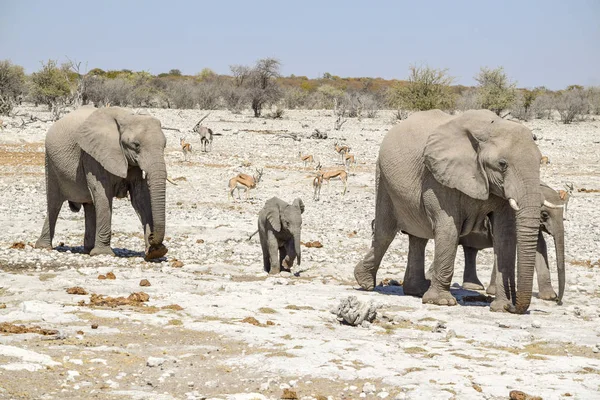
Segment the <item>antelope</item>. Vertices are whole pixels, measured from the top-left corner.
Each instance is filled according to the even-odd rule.
[[[355,157],[353,154],[346,153],[344,156],[344,164],[348,167],[350,167],[351,164],[356,164]]]
[[[342,195],[345,195],[347,188],[347,172],[342,169],[336,169],[325,171],[321,171],[321,164],[319,163],[316,168],[317,172],[317,177],[320,177],[319,190],[320,195],[320,188],[323,180],[327,181],[328,193],[330,189],[330,180],[338,178],[342,181],[344,185],[344,189]],[[313,183],[314,185],[314,180]]]
[[[313,199],[315,201],[319,201],[320,197],[320,192],[323,180],[323,175],[322,175],[319,170],[318,175],[314,177],[313,182],[313,186],[314,190]]]
[[[192,147],[190,143],[185,141],[185,138],[181,137],[180,140],[181,149],[183,153],[185,162],[186,161],[188,161],[188,157],[192,150]]]
[[[337,142],[334,145],[335,151],[339,154],[340,154],[342,161],[344,156],[349,153],[350,149],[350,147],[346,145],[339,146]]]
[[[304,155],[304,157],[300,151],[298,154],[298,155],[300,159],[304,162],[304,166],[306,167],[307,163],[313,163],[314,161],[314,159],[312,155]]]
[[[208,117],[211,114],[209,113],[202,118],[201,118],[199,122],[194,126],[193,131],[200,135],[201,144],[203,152],[208,152],[207,147],[209,144],[212,151],[213,132],[211,129],[201,125],[202,121]]]
[[[574,187],[572,183],[567,183],[566,182],[565,187],[566,190],[559,190],[557,191],[561,200],[563,200],[564,204],[564,212],[565,218],[566,220],[567,210],[567,206],[574,189]]]
[[[263,169],[257,170],[256,168],[254,177],[249,175],[241,173],[234,177],[229,180],[229,187],[228,198],[234,199],[233,193],[236,188],[238,191],[238,199],[241,200],[239,192],[241,189],[245,189],[246,199],[247,201],[248,197],[248,191],[256,187],[256,186],[260,181],[263,174]]]
[[[541,159],[540,163],[541,165],[545,165],[550,164],[550,161],[548,156],[543,156]]]

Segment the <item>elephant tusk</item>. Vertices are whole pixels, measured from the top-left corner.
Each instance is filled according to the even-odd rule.
[[[145,180],[147,175],[146,172],[147,171],[142,170],[142,176],[143,180]]]
[[[512,209],[516,211],[519,211],[520,209],[515,199],[511,198],[509,198],[509,203]]]
[[[167,181],[172,184],[176,186],[178,186],[176,185],[178,184],[173,181],[168,177],[167,176]]]
[[[546,200],[545,199],[543,203],[546,207],[555,209],[564,208],[564,206],[562,205],[556,205]]]

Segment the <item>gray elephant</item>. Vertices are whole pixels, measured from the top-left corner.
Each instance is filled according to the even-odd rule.
[[[383,139],[377,163],[374,236],[370,250],[354,269],[355,278],[362,288],[372,291],[380,262],[398,231],[409,234],[409,257],[403,286],[406,294],[423,296],[423,303],[442,305],[455,305],[456,301],[449,291],[459,239],[483,225],[483,221],[489,214],[494,232],[494,248],[498,260],[497,295],[490,308],[494,311],[526,312],[531,300],[541,204],[539,168],[541,153],[532,138],[531,131],[521,124],[505,120],[486,110],[468,111],[459,116],[451,116],[438,109],[414,114],[391,129]],[[432,281],[426,281],[424,271],[425,245],[429,239],[435,239]],[[514,270],[516,253],[518,253],[518,291],[515,285]]]
[[[114,197],[121,198],[130,195],[132,205],[143,225],[147,259],[160,258],[168,252],[163,243],[165,228],[165,188],[167,176],[164,155],[166,140],[159,120],[148,115],[135,115],[124,109],[113,107],[101,108],[83,107],[67,115],[52,125],[47,134],[45,143],[46,149],[45,158],[46,174],[47,214],[41,235],[36,244],[36,248],[51,248],[57,219],[63,203],[68,200],[70,210],[78,212],[83,204],[85,219],[84,251],[91,255],[104,254],[115,255],[110,247],[111,233],[112,202]]]
[[[296,198],[291,205],[276,197],[268,199],[259,213],[258,220],[258,230],[263,256],[264,270],[271,274],[276,274],[280,273],[281,269],[290,270],[296,258],[299,266],[301,262],[301,237],[302,219],[301,215],[304,211],[304,204],[300,198]]]

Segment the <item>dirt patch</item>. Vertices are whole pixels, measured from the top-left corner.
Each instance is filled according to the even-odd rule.
[[[269,326],[273,326],[276,324],[272,321],[268,320],[264,324],[259,322],[256,318],[252,317],[245,317],[241,322],[250,324],[255,326],[264,327]]]
[[[0,323],[0,333],[17,334],[34,333],[42,335],[55,335],[59,332],[57,330],[41,328],[38,326],[27,327],[23,325],[17,325],[7,322],[3,322],[5,323]]]
[[[42,151],[39,151],[40,145],[38,144],[26,144],[24,145],[4,145],[0,146],[0,166],[16,166],[20,167],[25,166],[44,166],[45,162],[45,157],[42,145]]]
[[[143,292],[137,292],[129,295],[127,298],[123,297],[119,297],[113,298],[113,297],[96,294],[92,294],[90,297],[90,302],[86,304],[83,300],[79,303],[80,306],[103,307],[110,307],[112,308],[120,306],[135,306],[139,307],[143,306],[145,302],[149,301],[149,295]]]
[[[26,245],[24,242],[14,242],[10,247],[10,249],[16,249],[21,250],[25,249]]]
[[[598,261],[594,262],[593,262],[590,260],[575,260],[569,262],[574,265],[583,266],[589,268],[596,267],[600,267],[600,258]]]
[[[579,187],[578,192],[589,193],[600,193],[600,189],[592,189],[580,188]]]
[[[510,400],[542,400],[542,398],[538,396],[533,396],[517,390],[514,390],[509,393],[509,396]]]

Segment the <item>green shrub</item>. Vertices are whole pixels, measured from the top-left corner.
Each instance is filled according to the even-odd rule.
[[[392,87],[389,93],[389,102],[397,108],[416,111],[421,111],[435,109],[451,110],[455,107],[456,98],[452,91],[450,86],[453,82],[454,78],[448,75],[448,69],[437,69],[426,66],[419,66],[411,65],[408,83],[398,83]]]
[[[8,115],[25,91],[25,76],[23,67],[17,65],[13,65],[11,61],[7,60],[2,60],[0,63],[0,115]]]
[[[55,120],[59,118],[63,108],[69,102],[71,95],[71,83],[69,79],[69,71],[64,68],[58,68],[56,60],[50,60],[42,65],[41,71],[35,72],[31,75],[32,89],[32,95],[35,100],[48,105],[53,112]]]
[[[480,103],[482,108],[490,110],[500,116],[502,112],[510,108],[516,99],[516,83],[510,81],[504,72],[503,66],[495,69],[490,69],[486,67],[482,67],[478,75],[475,76],[475,79],[478,83],[477,91],[479,104]]]

